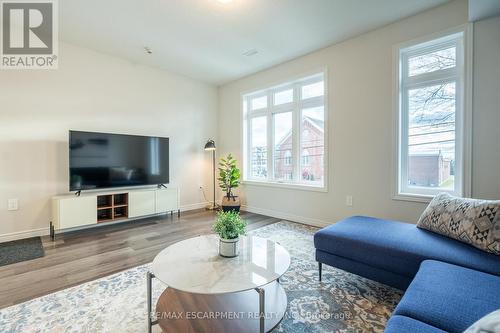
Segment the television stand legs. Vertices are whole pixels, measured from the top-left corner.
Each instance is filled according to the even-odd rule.
[[[181,214],[180,210],[181,209],[177,210],[177,216],[179,219]],[[174,211],[172,211],[174,210],[170,211],[170,215],[173,216]],[[168,215],[168,212],[167,213]]]
[[[51,240],[54,241],[55,241],[55,231],[52,221],[51,221],[49,226],[50,236]]]

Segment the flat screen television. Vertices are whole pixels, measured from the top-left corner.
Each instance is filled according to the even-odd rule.
[[[69,131],[69,147],[70,191],[149,185],[169,183],[169,138],[131,135],[100,133],[76,131]]]

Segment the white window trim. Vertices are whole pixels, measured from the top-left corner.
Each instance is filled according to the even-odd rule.
[[[471,193],[471,161],[472,121],[472,65],[473,57],[472,24],[466,24],[461,26],[397,45],[393,46],[393,131],[392,194],[392,199],[397,200],[420,202],[430,202],[436,193],[446,191],[442,189],[437,189],[433,191],[416,193],[411,193],[405,192],[401,185],[401,160],[400,156],[402,140],[400,131],[402,118],[401,117],[401,92],[400,88],[401,82],[401,74],[400,51],[402,49],[411,48],[411,46],[419,45],[452,35],[459,33],[463,33],[463,58],[461,78],[462,78],[459,103],[461,103],[461,107],[458,111],[456,124],[456,152],[461,155],[461,165],[459,166],[461,177],[461,183],[457,193],[453,191],[450,193],[465,197],[470,197]],[[432,77],[432,73],[428,73],[427,78]]]
[[[329,115],[328,108],[328,82],[327,67],[299,75],[285,81],[288,83],[276,83],[264,89],[256,89],[241,93],[242,112],[241,131],[242,135],[241,144],[243,156],[243,176],[242,185],[270,187],[302,190],[320,192],[328,192],[328,163],[329,159],[328,150]],[[321,103],[324,108],[324,119],[325,123],[324,132],[324,151],[323,164],[324,172],[322,185],[310,184],[299,182],[277,181],[272,179],[274,168],[273,154],[274,146],[272,140],[274,127],[272,126],[273,114],[278,113],[291,111],[296,107],[296,103],[300,103],[302,108],[314,107]],[[248,155],[248,147],[251,142],[248,122],[262,111],[262,115],[267,115],[268,126],[267,141],[268,152],[267,156],[268,164],[268,175],[267,179],[262,179],[250,178],[249,174],[251,166],[251,161]],[[310,82],[311,83],[317,82],[317,76],[323,74],[324,90],[324,96],[310,98],[304,101],[300,101],[300,96],[297,96],[297,89],[294,89],[294,99],[292,103],[288,103],[275,106],[273,104],[274,93],[291,88],[298,84],[303,85]],[[254,98],[265,93],[269,94],[268,101],[272,102],[267,109],[252,111],[251,117],[249,117],[248,102],[249,98]],[[300,173],[300,155],[298,154],[300,145],[298,138],[299,129],[293,128],[294,137],[292,151],[292,161],[294,177],[297,178]],[[300,119],[295,119],[294,126],[300,126]],[[293,117],[299,117],[302,115],[294,111]]]

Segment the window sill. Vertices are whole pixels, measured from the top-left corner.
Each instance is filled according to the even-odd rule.
[[[324,193],[328,192],[326,185],[322,187],[318,186],[302,184],[296,184],[276,182],[267,181],[245,180],[241,182],[243,185],[256,186],[269,187],[289,189],[298,190],[318,192],[322,192]]]
[[[393,200],[405,201],[416,202],[424,203],[428,203],[433,199],[434,195],[413,194],[411,193],[399,193],[392,196]]]

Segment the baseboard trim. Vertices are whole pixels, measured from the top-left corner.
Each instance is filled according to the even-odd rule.
[[[18,240],[28,238],[42,236],[46,236],[50,234],[48,224],[46,228],[42,228],[16,232],[0,235],[0,243]],[[181,212],[185,212],[198,209],[204,208],[210,205],[210,202],[202,202],[198,203],[185,205],[181,205],[180,208]],[[64,230],[67,231],[82,230],[80,229],[72,229],[70,230]],[[87,226],[82,229],[86,229],[89,227]]]
[[[318,219],[310,218],[292,214],[282,212],[278,211],[260,208],[244,205],[242,205],[241,210],[249,212],[264,215],[289,221],[304,224],[310,225],[318,227],[324,227],[333,223],[333,221],[326,221]]]
[[[210,202],[199,202],[201,203],[189,204],[185,205],[181,205],[180,208],[181,212],[188,211],[205,208],[206,207],[210,205]]]
[[[0,235],[0,243],[18,240],[21,239],[43,236],[49,235],[49,228],[48,226],[45,228],[33,229],[31,230],[16,232]]]

